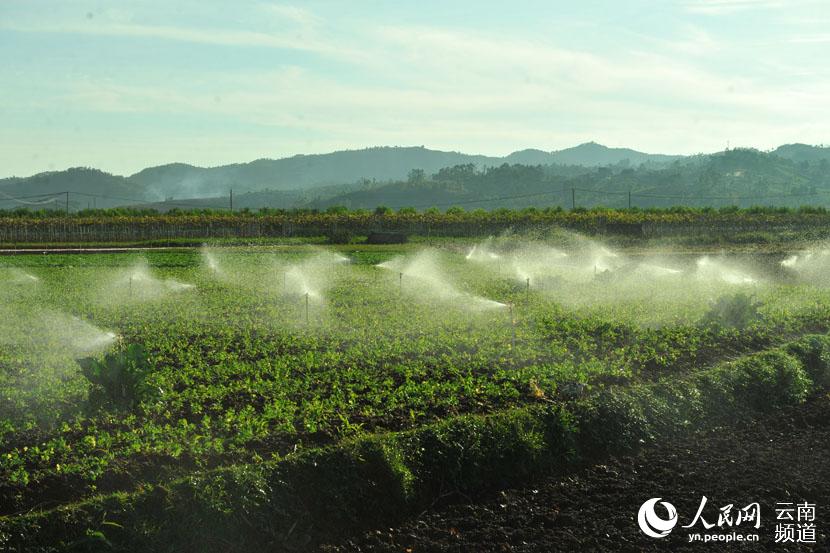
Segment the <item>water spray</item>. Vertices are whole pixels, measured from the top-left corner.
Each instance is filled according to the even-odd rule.
[[[511,350],[515,350],[516,342],[516,320],[514,312],[514,307],[512,302],[508,303],[511,328],[512,337],[511,335]]]
[[[413,258],[409,259],[398,257],[376,265],[377,267],[397,272],[399,284],[399,296],[403,295],[403,276],[407,277],[408,294],[423,301],[441,301],[450,302],[466,309],[481,310],[504,307],[504,304],[467,292],[460,290],[452,284],[443,272],[436,258],[437,254],[434,250],[423,250]]]

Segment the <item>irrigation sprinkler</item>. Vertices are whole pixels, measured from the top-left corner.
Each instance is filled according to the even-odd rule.
[[[309,323],[309,294],[307,291],[305,294],[305,311],[306,325],[310,324]]]
[[[514,306],[512,302],[508,303],[512,335],[511,340],[511,350],[515,350],[516,342],[516,319],[514,315]]]
[[[530,289],[530,277],[527,277],[526,280],[526,293],[527,299],[529,299]]]
[[[283,294],[286,294],[287,292],[287,271],[283,271]]]
[[[133,279],[132,275],[130,275],[129,280],[129,297],[132,298],[132,288]]]
[[[403,273],[401,272],[399,272],[399,295],[403,296],[402,295],[402,283]]]

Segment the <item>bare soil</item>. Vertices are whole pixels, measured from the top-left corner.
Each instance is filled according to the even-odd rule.
[[[479,500],[439,507],[403,522],[395,528],[381,528],[320,549],[328,553],[363,552],[569,552],[768,551],[773,552],[830,551],[830,395],[760,418],[649,446],[636,455],[618,457],[566,477],[552,477],[532,483],[526,489],[504,490]],[[721,532],[759,533],[759,543],[689,543],[689,532],[707,533],[699,523],[692,529],[680,528],[692,521],[704,495],[709,499],[702,516],[709,522],[717,522],[718,509],[732,503],[735,510],[757,501],[761,507],[761,527],[757,530],[748,522]],[[816,503],[816,544],[775,543],[776,504],[780,502],[804,503]],[[645,500],[658,497],[675,505],[680,521],[667,538],[651,539],[640,531],[636,514]]]

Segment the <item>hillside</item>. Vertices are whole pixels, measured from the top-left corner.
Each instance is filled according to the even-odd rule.
[[[265,190],[296,190],[355,182],[366,179],[382,181],[402,179],[413,169],[421,169],[427,172],[434,172],[441,168],[464,163],[472,163],[482,166],[500,163],[501,159],[459,153],[431,150],[421,147],[382,147],[315,155],[299,155],[278,160],[262,159],[247,163],[235,164],[211,168],[202,168],[179,164],[149,168],[133,175],[128,179],[143,186],[158,198],[174,197],[181,198],[226,195],[230,187],[239,192]]]
[[[803,163],[760,151],[739,149],[719,153],[679,159],[667,165],[630,167],[623,165],[587,168],[579,168],[555,165],[543,166],[505,165],[479,170],[472,166],[461,166],[437,172],[421,183],[405,182],[390,183],[372,190],[347,193],[319,203],[319,207],[342,205],[352,208],[371,208],[378,205],[393,207],[446,207],[452,205],[487,208],[504,207],[518,208],[532,206],[590,207],[594,206],[627,207],[630,193],[632,207],[666,207],[674,205],[709,206],[736,205],[746,207],[754,205],[827,205],[830,200],[830,169],[826,163]]]
[[[523,150],[501,158],[433,150],[422,147],[381,147],[313,155],[299,155],[278,160],[262,159],[248,163],[228,165],[212,168],[201,168],[183,164],[174,164],[146,169],[128,178],[159,198],[182,198],[226,195],[230,187],[239,192],[270,190],[298,190],[363,181],[386,181],[403,180],[415,168],[430,174],[447,167],[471,163],[480,168],[504,164],[545,165],[553,164],[595,166],[618,164],[637,165],[644,163],[660,164],[676,160],[679,156],[651,155],[628,149],[613,149],[592,142],[560,151]]]
[[[502,158],[432,150],[421,147],[386,147],[303,156],[205,168],[180,163],[148,168],[126,178],[93,169],[79,168],[0,180],[0,208],[64,208],[66,197],[57,195],[70,190],[70,209],[140,205],[163,210],[178,208],[229,208],[229,191],[234,190],[234,208],[323,208],[334,205],[368,208],[384,205],[392,207],[444,207],[456,204],[487,208],[544,205],[626,207],[630,191],[633,205],[643,207],[679,205],[777,205],[826,204],[830,197],[823,194],[830,182],[830,148],[793,144],[768,152],[746,149],[686,157],[645,154],[632,150],[589,143],[552,153],[536,149],[518,151]]]
[[[532,149],[515,152],[506,157],[504,161],[510,164],[539,165],[557,164],[562,165],[577,165],[591,167],[622,164],[631,166],[643,164],[665,164],[682,158],[684,156],[656,154],[648,154],[625,148],[610,148],[593,142],[589,142],[574,147],[556,151],[548,152]]]
[[[804,144],[789,144],[780,146],[773,152],[775,155],[789,159],[798,162],[813,162],[830,161],[830,147],[816,146],[812,146]]]
[[[73,168],[63,171],[42,173],[26,178],[14,178],[0,179],[0,209],[11,209],[22,207],[33,209],[48,208],[64,209],[66,200],[63,192],[72,191],[69,208],[75,210],[90,207],[113,207],[131,203],[135,200],[149,199],[144,188],[120,176],[110,174],[96,169],[84,168]],[[23,198],[16,201],[9,198]]]
[[[447,167],[470,164],[480,168],[497,166],[504,163],[532,165],[573,164],[589,166],[664,162],[675,157],[645,154],[627,149],[612,149],[592,143],[556,152],[527,150],[502,157],[492,157],[434,150],[421,147],[380,147],[311,155],[299,155],[282,159],[262,159],[250,162],[207,168],[178,163],[146,168],[126,178],[88,169],[73,169],[36,175],[32,177],[0,180],[0,190],[10,196],[42,194],[69,190],[78,193],[161,201],[168,199],[179,201],[196,198],[227,197],[231,188],[239,195],[249,192],[268,191],[299,191],[348,184],[359,183],[363,186],[406,179],[412,169],[419,169],[428,175]],[[111,206],[109,198],[99,197],[95,200]],[[297,197],[297,193],[293,192],[288,196]]]

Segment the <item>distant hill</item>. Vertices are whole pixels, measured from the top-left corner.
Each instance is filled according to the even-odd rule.
[[[558,151],[528,149],[497,157],[431,150],[423,147],[381,147],[227,165],[207,168],[179,163],[147,168],[127,178],[88,168],[76,168],[20,178],[0,179],[0,208],[27,207],[64,208],[65,197],[53,196],[70,190],[70,209],[146,204],[159,209],[229,206],[229,191],[233,188],[236,208],[283,208],[345,205],[349,207],[449,205],[458,202],[475,207],[550,205],[570,206],[576,196],[580,205],[626,206],[629,190],[638,206],[692,204],[696,205],[826,203],[830,198],[821,195],[830,184],[830,148],[800,144],[784,145],[769,153],[745,149],[689,157],[644,153],[625,148],[610,148],[591,142]]]
[[[773,153],[778,156],[783,157],[798,162],[819,162],[823,160],[830,161],[830,147],[814,146],[798,143],[779,146]]]
[[[143,187],[138,186],[121,176],[113,175],[96,169],[84,168],[73,168],[62,171],[41,173],[30,177],[0,179],[0,209],[12,209],[18,207],[58,209],[65,209],[65,196],[54,196],[67,191],[78,192],[89,195],[74,194],[70,195],[70,209],[75,210],[93,206],[101,208],[128,204],[148,198]],[[22,198],[22,200],[12,200],[12,198]]]
[[[557,151],[547,152],[532,149],[515,152],[504,158],[505,162],[512,164],[541,165],[557,164],[564,165],[577,165],[591,167],[624,164],[631,165],[668,163],[682,158],[684,156],[656,154],[648,154],[625,148],[610,148],[591,141],[574,147]]]
[[[738,205],[745,207],[760,205],[800,206],[801,205],[830,205],[830,166],[826,163],[801,163],[773,154],[747,149],[737,149],[719,153],[681,158],[667,164],[630,166],[623,164],[595,167],[506,165],[479,170],[472,166],[461,166],[440,171],[421,183],[405,181],[387,184],[372,190],[357,191],[334,197],[319,203],[319,207],[341,205],[352,208],[372,208],[379,205],[395,208],[411,206],[445,208],[456,204],[471,209],[478,208],[548,206],[572,207],[574,200],[577,206],[627,207],[630,192],[634,207],[666,207],[675,205],[706,206]]]
[[[345,151],[315,155],[299,155],[278,160],[262,159],[247,163],[229,165],[211,168],[202,168],[181,164],[175,164],[145,169],[129,178],[160,198],[173,196],[177,198],[224,195],[232,188],[239,192],[263,190],[295,190],[357,182],[363,179],[381,181],[404,179],[412,169],[421,169],[427,172],[434,172],[441,168],[458,164],[471,163],[482,166],[498,164],[502,159],[460,153],[431,150],[421,147],[380,147],[361,150]]]
[[[550,152],[527,150],[504,157],[495,157],[433,150],[422,147],[380,147],[311,155],[299,155],[282,159],[262,159],[250,162],[207,168],[178,163],[146,168],[126,178],[102,173],[82,173],[91,170],[77,169],[42,174],[26,179],[0,179],[0,192],[13,183],[30,194],[69,190],[84,193],[118,195],[141,200],[189,199],[227,196],[231,188],[238,194],[267,190],[274,191],[302,190],[354,183],[380,183],[405,179],[414,168],[429,174],[454,165],[471,164],[479,168],[497,166],[505,163],[535,165],[563,164],[593,166],[622,163],[633,164],[673,161],[674,156],[649,155],[626,149],[610,149],[592,142],[565,150]]]
[[[422,147],[381,147],[311,155],[299,155],[278,160],[261,159],[249,163],[203,168],[182,164],[173,164],[145,169],[128,178],[160,199],[170,197],[183,198],[227,195],[230,188],[240,193],[263,190],[299,190],[364,181],[384,182],[405,179],[412,169],[419,169],[430,175],[442,168],[471,163],[480,168],[504,164],[547,165],[552,164],[594,166],[618,164],[638,165],[644,163],[658,164],[674,161],[681,156],[647,154],[628,149],[609,148],[592,142],[564,150],[549,152],[538,150],[526,150],[503,157],[496,157],[432,150]]]

